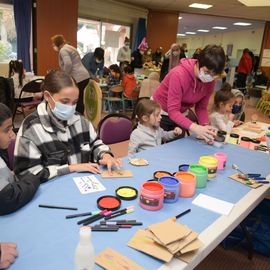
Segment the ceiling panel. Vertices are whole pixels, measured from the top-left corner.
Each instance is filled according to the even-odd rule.
[[[247,7],[238,1],[236,0],[209,0],[205,1],[197,0],[172,0],[174,1],[166,0],[155,0],[151,1],[147,0],[116,0],[119,2],[123,2],[128,3],[134,5],[138,5],[145,8],[150,9],[160,9],[171,10],[180,12],[202,14],[213,15],[229,17],[242,18],[265,21],[270,20],[270,7]],[[188,7],[188,5],[195,2],[211,4],[214,6],[212,8],[205,10],[192,8]]]

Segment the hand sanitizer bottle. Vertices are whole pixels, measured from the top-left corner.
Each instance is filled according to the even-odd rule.
[[[91,228],[87,226],[84,226],[80,228],[80,239],[75,252],[75,270],[93,270],[95,266],[94,257],[94,249],[91,240]]]

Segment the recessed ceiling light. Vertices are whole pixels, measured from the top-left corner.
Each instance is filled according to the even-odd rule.
[[[200,29],[196,31],[200,32],[209,32],[209,30],[203,29]]]
[[[223,30],[227,29],[227,27],[215,26],[211,28],[216,29]]]
[[[255,0],[257,1],[251,0],[237,0],[240,2],[245,5],[249,7],[252,6],[270,6],[270,1],[268,0]]]
[[[241,26],[246,26],[253,25],[251,23],[239,22],[235,23],[233,23],[234,25]]]
[[[198,3],[194,3],[188,6],[192,8],[207,9],[213,7],[213,5],[204,4]]]
[[[180,20],[183,18],[180,16],[177,18]]]
[[[186,34],[177,34],[177,36],[186,36]]]
[[[197,33],[195,32],[184,32],[187,34],[195,35]]]

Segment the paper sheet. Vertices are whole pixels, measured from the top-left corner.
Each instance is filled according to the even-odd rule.
[[[194,204],[200,207],[205,208],[211,211],[213,211],[222,215],[229,215],[234,205],[234,204],[218,199],[203,194],[199,194],[192,202],[192,204]]]
[[[82,194],[86,194],[105,190],[105,188],[101,183],[94,175],[89,175],[91,176],[75,177],[73,179],[76,185]]]

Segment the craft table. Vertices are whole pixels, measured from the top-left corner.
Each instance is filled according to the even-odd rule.
[[[71,174],[57,178],[41,185],[33,200],[26,206],[14,213],[0,218],[0,241],[17,243],[20,255],[9,270],[16,270],[33,269],[37,270],[74,269],[74,252],[79,239],[79,227],[76,223],[80,219],[65,219],[65,215],[80,213],[97,210],[96,201],[99,197],[107,194],[114,195],[115,189],[120,186],[129,185],[139,189],[141,184],[145,181],[152,178],[154,171],[163,170],[174,172],[178,170],[178,165],[185,163],[197,163],[200,156],[209,155],[222,151],[228,154],[227,170],[218,172],[217,177],[210,181],[205,189],[197,189],[195,196],[191,198],[180,198],[175,204],[165,204],[161,210],[153,212],[142,209],[138,204],[138,199],[131,201],[122,201],[122,208],[132,205],[135,205],[135,212],[122,217],[143,221],[143,226],[126,229],[121,229],[117,232],[92,232],[92,239],[96,254],[109,247],[127,256],[146,270],[168,270],[193,269],[256,207],[269,191],[269,185],[264,185],[256,189],[252,189],[248,186],[239,183],[227,177],[235,172],[231,168],[232,163],[236,163],[244,172],[260,173],[265,176],[269,174],[270,155],[250,150],[234,145],[229,144],[222,148],[215,148],[193,138],[189,137],[142,152],[136,156],[146,158],[149,162],[149,166],[135,167],[129,164],[127,158],[123,159],[124,168],[133,170],[133,178],[107,179],[98,178],[107,189],[103,191],[82,195],[73,181],[74,176],[90,175],[86,173]],[[204,242],[204,247],[198,251],[191,263],[187,264],[176,259],[166,264],[127,246],[129,240],[139,228],[145,228],[149,225],[165,220],[182,212],[191,207],[191,212],[176,221],[185,224],[199,233],[199,238]],[[223,216],[190,203],[200,193],[236,204],[229,216]],[[78,211],[38,208],[38,204],[47,204],[79,207]],[[102,269],[97,265],[95,269]]]

